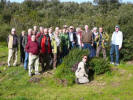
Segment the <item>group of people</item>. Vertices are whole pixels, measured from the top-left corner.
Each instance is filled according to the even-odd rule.
[[[89,50],[90,54],[82,58],[87,58],[87,57],[91,58],[96,57],[94,56],[99,57],[100,52],[102,49],[103,57],[105,60],[106,58],[106,47],[108,44],[109,39],[109,35],[105,32],[104,31],[102,27],[98,27],[100,28],[98,30],[96,26],[91,30],[89,30],[88,25],[84,25],[84,30],[80,27],[75,28],[72,26],[69,27],[65,24],[61,30],[58,26],[54,30],[51,26],[50,28],[39,27],[39,31],[37,26],[34,26],[32,30],[32,28],[28,29],[28,33],[24,32],[23,30],[19,38],[17,34],[16,33],[16,29],[14,28],[11,29],[11,34],[9,34],[8,39],[8,65],[10,68],[11,64],[11,59],[14,58],[14,61],[13,66],[17,66],[17,58],[19,45],[20,43],[20,60],[23,65],[24,65],[24,69],[29,71],[29,76],[33,76],[32,75],[33,68],[35,71],[35,75],[41,74],[39,72],[39,63],[40,63],[42,71],[43,72],[50,68],[52,68],[56,69],[57,65],[61,63],[62,62],[62,58],[67,55],[72,48],[87,49]],[[111,47],[110,52],[111,60],[111,64],[114,64],[114,59],[113,61],[114,53],[115,51],[116,56],[116,60],[115,65],[119,65],[119,50],[121,49],[122,45],[123,37],[122,32],[118,29],[120,29],[119,26],[115,26],[115,30],[112,36],[111,41]],[[84,63],[80,63],[79,66],[86,64]],[[76,73],[77,73],[81,71],[76,71]],[[82,61],[85,62],[85,60]],[[80,68],[81,69],[85,67]],[[79,75],[77,74],[76,74],[74,75]]]

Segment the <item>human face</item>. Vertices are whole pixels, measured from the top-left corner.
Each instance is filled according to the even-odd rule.
[[[46,34],[48,34],[48,29],[46,27],[44,30],[45,35]]]
[[[87,56],[84,56],[83,58],[83,62],[86,63],[87,59]]]
[[[32,35],[31,40],[34,41],[35,41],[35,35]]]
[[[85,30],[88,31],[88,25],[85,25]]]
[[[34,26],[34,31],[37,31],[37,26]]]
[[[44,31],[43,27],[40,27],[40,32],[43,33]]]
[[[14,29],[12,29],[11,33],[14,34],[16,33],[16,30]]]
[[[102,33],[103,32],[103,28],[99,28],[99,32]]]
[[[118,32],[119,30],[118,26],[117,28],[116,26],[115,31]]]

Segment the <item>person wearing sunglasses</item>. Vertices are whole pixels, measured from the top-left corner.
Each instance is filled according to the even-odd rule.
[[[78,67],[75,73],[76,77],[76,83],[80,84],[84,84],[89,82],[88,75],[86,72],[87,72],[86,67],[87,57],[88,56],[84,55],[81,62],[78,64]]]

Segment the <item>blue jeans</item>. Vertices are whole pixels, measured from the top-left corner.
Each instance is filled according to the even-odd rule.
[[[28,68],[28,63],[29,53],[27,52],[25,52],[25,56],[24,65],[24,69],[27,70]]]
[[[116,55],[116,62],[114,63],[119,64],[119,45],[116,45],[112,44],[111,47],[110,52],[111,62],[114,62],[113,57],[114,59],[114,51]]]
[[[84,45],[83,49],[89,49],[90,53],[89,57],[91,58],[95,56],[95,51],[93,47],[92,47],[90,43],[84,43]]]

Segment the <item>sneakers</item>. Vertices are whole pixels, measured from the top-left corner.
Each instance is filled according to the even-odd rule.
[[[110,64],[114,64],[114,62],[110,62]]]
[[[35,73],[35,75],[40,75],[40,73]]]
[[[115,63],[114,66],[119,66],[119,64],[117,63]]]

